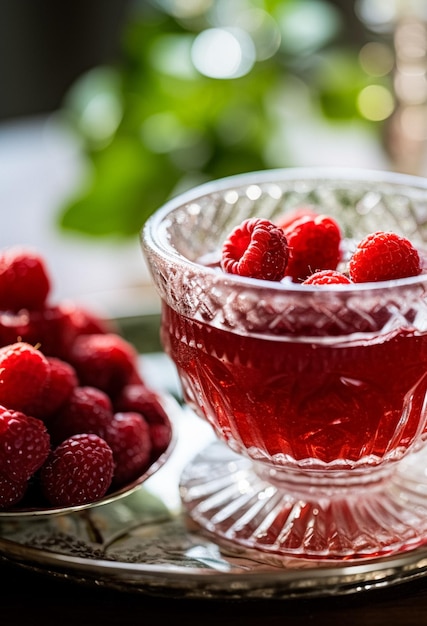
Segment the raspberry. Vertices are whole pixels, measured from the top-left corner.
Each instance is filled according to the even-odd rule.
[[[47,357],[49,365],[49,377],[47,385],[43,388],[37,403],[33,408],[33,416],[37,417],[48,423],[52,415],[60,410],[67,402],[78,385],[78,381],[76,373],[73,367],[68,363],[55,357]]]
[[[283,214],[277,221],[277,226],[285,230],[294,224],[299,219],[308,217],[311,218],[315,218],[319,213],[310,207],[299,207],[288,213]]]
[[[274,281],[279,281],[284,277],[289,255],[288,244],[283,230],[268,220],[260,218],[251,218],[244,221],[234,229],[225,242],[222,249],[221,266],[224,271],[233,274],[249,277]]]
[[[64,301],[59,304],[59,309],[64,320],[67,328],[73,338],[82,334],[100,334],[114,332],[118,332],[113,321],[102,318],[101,316],[71,301]]]
[[[56,415],[52,419],[49,424],[49,428],[52,440],[54,444],[58,444],[71,436],[82,433],[95,434],[105,439],[105,434],[110,422],[113,420],[113,408],[109,397],[102,390],[88,386],[82,387],[78,386],[73,389],[69,398],[66,403]]]
[[[5,346],[17,342],[21,340],[25,342],[26,340],[26,333],[28,329],[28,320],[29,316],[27,310],[22,310],[18,313],[10,311],[0,311],[0,346]]]
[[[392,232],[377,231],[364,238],[358,245],[349,262],[349,272],[351,280],[356,283],[365,282],[373,282],[403,278],[418,275],[421,271],[421,264],[419,255],[417,251],[409,240]]]
[[[13,247],[0,252],[0,309],[18,311],[23,308],[28,309],[37,309],[44,305],[50,290],[50,280],[43,260],[35,251],[19,247]]]
[[[140,414],[135,412],[122,412],[114,414],[114,419],[110,424],[106,436],[106,440],[112,449],[115,462],[115,470],[113,480],[114,485],[121,486],[139,477],[148,467],[150,463],[151,453],[151,443],[150,432],[148,424]]]
[[[71,349],[69,359],[76,370],[81,384],[99,388],[112,397],[117,394],[130,379],[137,367],[137,353],[133,346],[120,336],[114,333],[92,334],[78,336]]]
[[[61,353],[57,354],[66,360],[70,360],[70,353],[76,339],[81,335],[115,333],[116,329],[113,322],[105,320],[99,316],[72,302],[62,302],[58,305],[58,309],[61,316]]]
[[[149,424],[151,444],[152,448],[152,454],[151,452],[152,461],[156,460],[162,453],[166,451],[170,443],[172,434],[170,423],[166,424],[155,423],[153,424]]]
[[[27,481],[44,463],[50,451],[50,438],[45,425],[41,420],[28,416],[21,412],[10,410],[0,405],[0,472],[13,481],[18,482]]]
[[[16,482],[11,480],[4,474],[0,473],[0,510],[6,509],[18,503],[24,496],[27,490],[28,483],[25,480]]]
[[[74,506],[93,502],[103,497],[110,487],[114,470],[114,461],[111,449],[103,439],[94,434],[78,434],[65,440],[52,452],[40,471],[41,488],[45,496],[53,506]]]
[[[302,285],[319,285],[342,284],[351,284],[351,280],[344,274],[338,271],[334,270],[320,270],[310,275],[307,279],[303,281]]]
[[[39,345],[42,352],[46,355],[59,356],[63,351],[62,347],[63,343],[63,316],[58,306],[45,306],[39,309],[31,311],[27,309],[22,309],[18,312],[0,312],[0,341],[1,345],[5,345],[13,343],[19,340],[34,345]]]
[[[286,275],[291,277],[294,282],[302,281],[316,271],[327,269],[336,269],[341,256],[340,250],[341,234],[338,224],[333,218],[323,215],[312,217],[307,216],[293,222],[284,230],[289,246],[289,260],[286,271]]]
[[[131,411],[141,413],[149,424],[162,423],[169,423],[169,419],[167,414],[163,408],[158,395],[151,389],[142,383],[125,385],[114,402],[114,407],[116,411],[125,412]]]
[[[21,334],[21,338],[34,345],[38,344],[42,352],[46,355],[60,357],[65,352],[64,343],[64,318],[60,307],[56,305],[44,307],[36,311],[28,311],[28,323],[24,333]]]
[[[116,411],[127,412],[136,412],[142,415],[149,425],[152,445],[152,460],[156,459],[161,453],[165,451],[171,441],[172,431],[170,421],[168,416],[163,407],[157,394],[152,390],[140,383],[141,384],[129,384],[124,387],[114,404]]]
[[[112,332],[113,326],[95,315],[90,313],[82,308],[70,303],[61,303],[57,305],[46,305],[36,310],[22,309],[18,312],[10,311],[0,311],[0,345],[5,345],[13,343],[19,340],[35,345],[39,345],[43,354],[69,360],[70,349],[79,335],[87,334]]]
[[[32,408],[38,403],[40,395],[48,382],[50,369],[47,359],[39,350],[24,342],[18,342],[13,344],[0,348],[0,405],[22,412],[32,414]]]

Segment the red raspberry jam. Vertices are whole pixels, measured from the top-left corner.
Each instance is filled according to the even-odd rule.
[[[420,413],[425,412],[424,399],[427,388],[427,335],[420,335],[409,329],[395,329],[361,340],[358,334],[329,341],[314,337],[308,342],[286,336],[250,336],[227,331],[183,316],[164,304],[162,319],[162,339],[165,349],[177,366],[186,399],[198,413],[209,421],[218,435],[236,451],[275,465],[291,465],[306,460],[305,466],[315,468],[331,463],[337,469],[350,467],[359,460],[358,466],[379,464],[383,458],[398,459],[425,427],[425,415],[420,421]]]

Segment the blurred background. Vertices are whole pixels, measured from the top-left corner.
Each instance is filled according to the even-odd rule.
[[[115,317],[156,314],[158,305],[139,246],[138,233],[146,218],[167,199],[194,185],[218,177],[267,168],[320,165],[385,169],[427,176],[427,2],[421,0],[76,0],[67,4],[50,0],[0,0],[0,248],[18,244],[30,245],[43,253],[52,274],[53,299],[73,298]]]

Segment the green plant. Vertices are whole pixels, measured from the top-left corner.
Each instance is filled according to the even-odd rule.
[[[91,235],[134,236],[150,214],[171,196],[197,183],[245,171],[293,165],[282,128],[294,121],[297,110],[303,123],[304,115],[323,115],[339,121],[362,119],[356,103],[357,95],[370,79],[358,63],[358,47],[343,41],[343,19],[336,6],[324,0],[241,0],[230,2],[219,0],[148,0],[132,10],[122,36],[122,57],[116,66],[98,68],[81,77],[65,99],[62,115],[82,139],[88,170],[86,179],[58,212],[61,228]]]

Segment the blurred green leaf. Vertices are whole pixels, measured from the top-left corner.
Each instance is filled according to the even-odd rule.
[[[90,235],[107,235],[130,236],[136,233],[155,207],[160,206],[179,178],[165,155],[152,155],[143,149],[142,143],[135,138],[118,135],[107,148],[93,154],[93,174],[90,182],[82,194],[70,202],[61,216],[60,225],[66,229],[82,231]]]
[[[358,62],[357,57],[339,49],[335,49],[324,53],[318,61],[316,77],[314,82],[319,94],[319,102],[326,117],[338,120],[349,120],[361,117],[357,107],[357,98],[362,88],[366,86],[368,78]]]
[[[356,105],[358,93],[368,80],[359,64],[356,50],[340,39],[341,20],[336,8],[326,1],[300,0],[243,0],[238,3],[206,3],[207,10],[190,14],[191,5],[186,7],[185,16],[172,13],[173,2],[147,0],[134,6],[123,34],[121,62],[114,67],[93,70],[76,81],[64,103],[63,114],[81,139],[88,168],[87,180],[59,210],[58,219],[61,228],[93,236],[134,237],[149,216],[175,193],[201,181],[252,170],[291,165],[286,145],[281,146],[277,139],[288,117],[279,112],[294,106],[297,100],[286,101],[287,85],[302,84],[301,94],[328,118],[339,120],[362,119]],[[237,78],[212,78],[198,72],[192,56],[194,43],[200,33],[212,28],[225,29],[230,34],[246,28],[246,36],[253,37],[252,53],[259,46],[262,58],[254,59],[251,69]],[[300,30],[294,33],[297,22]]]

